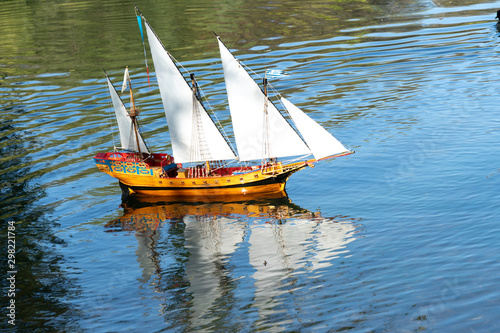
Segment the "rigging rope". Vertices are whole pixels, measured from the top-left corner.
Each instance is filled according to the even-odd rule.
[[[201,88],[199,88],[197,81],[195,77],[195,81],[197,88],[197,92],[199,97],[200,103],[202,98],[208,107],[204,109],[210,117],[210,113],[214,116],[215,120],[214,124],[215,124],[221,133],[222,133],[225,140],[235,155],[237,155],[235,150],[231,142],[228,138],[229,138],[224,129],[215,112],[209,102],[206,96]],[[192,75],[174,56],[167,51],[167,52],[176,65],[185,72],[190,75]]]
[[[142,20],[140,13],[136,5],[135,10],[137,19],[140,30],[143,46],[144,54],[145,58],[145,62],[147,74],[148,82],[149,87],[151,88],[150,84],[149,69],[147,59],[145,43],[144,35],[143,31]]]

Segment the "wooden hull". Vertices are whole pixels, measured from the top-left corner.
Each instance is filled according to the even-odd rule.
[[[149,187],[132,185],[121,182],[124,185],[133,193],[150,196],[166,196],[187,197],[198,196],[211,197],[225,195],[223,196],[249,194],[255,194],[259,193],[266,194],[276,193],[284,191],[286,183],[286,180],[281,182],[273,181],[272,183],[259,185],[251,184],[245,184],[240,186],[198,187],[183,187],[161,186]]]
[[[259,166],[240,168],[222,168],[208,174],[206,170],[197,168],[198,175],[192,170],[176,167],[174,172],[170,171],[167,175],[158,161],[167,156],[159,153],[155,162],[147,163],[129,157],[131,154],[121,153],[118,158],[111,153],[106,154],[98,154],[94,159],[98,168],[102,171],[119,180],[120,184],[126,195],[133,193],[150,196],[179,197],[212,197],[234,195],[270,194],[284,191],[287,179],[293,173],[302,169],[308,165],[307,161],[284,165],[280,163],[264,168]]]

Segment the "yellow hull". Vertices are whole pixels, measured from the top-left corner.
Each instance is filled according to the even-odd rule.
[[[190,197],[194,196],[203,197],[227,196],[231,195],[258,194],[256,193],[265,194],[270,194],[284,191],[285,187],[285,183],[280,183],[257,186],[249,186],[234,188],[229,187],[213,188],[208,187],[206,188],[190,188],[182,189],[178,188],[174,189],[166,188],[167,189],[157,188],[147,189],[139,188],[122,183],[128,187],[129,187],[130,193],[136,193],[141,195],[154,196],[163,196]]]
[[[160,166],[150,166],[141,162],[124,162],[95,157],[95,161],[98,168],[102,171],[119,180],[122,188],[127,194],[134,193],[150,196],[205,197],[231,195],[264,194],[278,193],[284,191],[287,179],[293,173],[300,170],[309,165],[306,161],[284,165],[279,163],[263,169],[259,166],[248,168],[239,172],[235,170],[228,175],[214,175],[202,177],[196,177],[190,176],[188,170],[180,169],[175,177],[166,177]]]

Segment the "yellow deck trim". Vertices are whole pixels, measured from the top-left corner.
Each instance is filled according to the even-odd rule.
[[[199,196],[252,194],[261,193],[275,193],[284,191],[286,181],[291,173],[298,171],[307,166],[310,162],[304,161],[285,165],[280,164],[280,163],[264,169],[259,169],[242,174],[223,176],[216,176],[192,178],[187,177],[183,178],[165,178],[161,177],[161,167],[151,167],[147,169],[153,171],[153,175],[149,174],[138,174],[119,172],[111,170],[107,165],[97,163],[97,167],[102,171],[117,179],[125,185],[133,188],[133,192],[146,195],[161,196]],[[258,185],[252,184],[284,175],[288,173],[288,176],[281,182]]]

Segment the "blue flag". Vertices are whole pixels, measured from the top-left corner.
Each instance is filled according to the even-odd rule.
[[[143,43],[144,43],[143,27],[142,24],[141,16],[137,15],[137,18],[140,30],[141,36]]]

